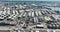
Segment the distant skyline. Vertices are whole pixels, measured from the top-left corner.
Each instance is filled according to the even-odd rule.
[[[60,1],[60,0],[0,0],[1,1]]]

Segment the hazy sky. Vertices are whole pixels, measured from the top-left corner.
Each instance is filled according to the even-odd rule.
[[[60,0],[3,0],[6,1],[60,1]]]

